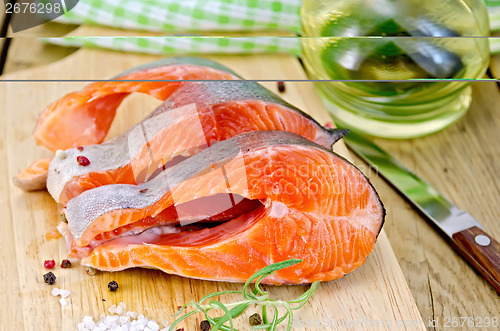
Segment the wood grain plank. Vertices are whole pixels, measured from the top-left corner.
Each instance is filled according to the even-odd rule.
[[[18,259],[23,261],[23,256],[17,256],[13,234],[14,219],[11,210],[11,186],[7,184],[11,181],[8,172],[8,161],[7,146],[8,142],[6,129],[0,130],[0,220],[2,220],[2,231],[0,231],[0,259],[3,261],[8,261],[13,264],[0,267],[0,279],[4,280],[5,285],[1,290],[5,292],[0,296],[0,307],[21,307],[21,284],[18,274],[18,267],[17,263]],[[8,309],[0,309],[0,321],[12,320],[19,321],[20,330],[24,324],[23,310],[19,309],[12,310]],[[11,112],[5,111],[0,111],[0,123],[5,123]],[[0,87],[0,100],[7,100],[6,89]]]
[[[11,232],[6,238],[15,249],[16,253],[27,257],[22,261],[12,256],[6,256],[7,264],[18,263],[17,274],[22,285],[19,309],[30,312],[24,315],[26,329],[72,329],[83,315],[99,316],[111,305],[123,301],[132,309],[158,321],[168,320],[178,305],[217,290],[238,288],[242,285],[194,280],[168,275],[154,270],[131,270],[115,273],[101,273],[92,277],[85,275],[81,267],[54,271],[58,277],[57,286],[71,290],[68,307],[60,308],[56,299],[49,295],[50,287],[40,282],[43,259],[50,257],[59,261],[66,256],[63,240],[47,240],[43,237],[47,231],[53,230],[59,219],[57,207],[46,192],[24,193],[14,188],[8,179],[26,166],[30,161],[48,154],[42,147],[36,146],[30,135],[38,114],[43,106],[67,92],[80,88],[86,84],[81,82],[69,83],[58,82],[38,83],[3,82],[0,87],[6,97],[1,99],[4,109],[15,109],[3,124],[6,132],[7,177],[3,178],[2,187],[9,187],[11,215],[5,221],[11,223]],[[318,323],[329,319],[333,330],[355,330],[361,328],[368,330],[390,330],[390,325],[375,325],[373,321],[390,320],[392,324],[401,321],[411,321],[411,325],[401,327],[408,330],[424,330],[425,328],[386,236],[382,231],[373,253],[369,257],[367,263],[351,274],[339,280],[323,283],[320,289],[307,306],[295,316],[304,323]],[[109,77],[130,66],[149,61],[157,57],[124,54],[93,50],[81,50],[61,61],[45,66],[5,76],[10,79],[74,77],[78,78],[84,76],[96,78]],[[256,56],[252,57],[214,57],[242,74],[251,77],[304,75],[296,59],[285,56]],[[303,107],[321,121],[329,119],[311,83],[287,84],[287,90],[284,96],[288,101]],[[123,131],[130,122],[121,115],[144,111],[144,116],[155,102],[142,96],[128,101],[119,110],[121,118],[113,129],[113,134]],[[289,298],[299,295],[308,287],[302,286],[272,288],[273,295]],[[105,285],[114,278],[120,285],[120,290],[115,293],[108,292]],[[0,323],[4,327],[17,324],[19,316],[7,316]],[[186,325],[188,330],[196,330],[200,319],[193,318]],[[336,149],[345,155],[346,150],[342,143]],[[297,329],[317,330],[314,326]],[[267,84],[271,89],[276,90],[276,84]],[[354,322],[344,327],[342,323]],[[359,316],[363,320],[356,322]],[[238,323],[244,323],[244,317]]]

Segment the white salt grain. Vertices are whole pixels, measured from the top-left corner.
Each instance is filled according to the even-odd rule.
[[[78,323],[77,327],[79,331],[137,331],[141,330],[154,331],[160,331],[160,326],[156,321],[147,319],[143,314],[137,314],[136,312],[126,311],[126,305],[121,302],[118,306],[114,305],[107,310],[112,314],[108,315],[101,314],[98,322],[94,322],[93,318],[89,316],[85,316],[80,323]],[[167,327],[163,328],[162,331],[168,331],[168,325],[162,324]]]
[[[51,293],[52,293],[53,296],[58,296],[59,294],[59,290],[58,288],[54,288]]]
[[[128,311],[126,314],[126,316],[130,317],[134,319],[137,317],[137,313],[132,311]]]
[[[55,288],[54,288],[51,293],[52,293],[53,296],[57,296],[60,295],[61,297],[61,298],[60,302],[62,306],[64,306],[68,303],[64,300],[61,299],[65,299],[68,295],[69,297],[70,291],[68,290],[61,289]]]
[[[151,329],[153,331],[157,331],[161,328],[159,326],[155,321],[151,320],[150,320],[147,325],[147,327]]]
[[[116,312],[116,305],[112,305],[108,310],[111,314],[115,314]]]
[[[61,298],[65,299],[70,293],[70,291],[69,290],[65,290],[61,289],[59,292],[59,294],[61,297]]]

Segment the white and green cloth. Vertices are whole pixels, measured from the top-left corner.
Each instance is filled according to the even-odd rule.
[[[82,24],[101,25],[125,29],[171,33],[178,32],[200,34],[208,32],[267,31],[285,31],[296,33],[300,32],[300,17],[299,13],[302,0],[80,0],[74,8],[56,20],[57,22]],[[123,51],[169,55],[192,54],[220,54],[283,53],[300,54],[300,39],[292,37],[221,37],[189,35],[177,36],[147,37],[80,37],[48,38],[44,39],[51,43],[67,46],[83,46],[104,48]],[[500,0],[485,0],[490,14],[491,31],[500,30]],[[491,53],[500,53],[500,38],[490,38]]]

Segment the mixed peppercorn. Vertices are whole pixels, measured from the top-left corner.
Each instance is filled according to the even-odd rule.
[[[52,260],[45,260],[44,262],[44,266],[46,269],[50,269],[54,268],[55,264],[55,262],[52,258]]]
[[[112,292],[116,292],[118,289],[118,283],[116,281],[112,281],[108,283],[108,289]]]
[[[60,266],[63,268],[70,268],[71,266],[71,262],[68,260],[66,259],[62,261]]]
[[[200,329],[203,331],[209,331],[211,329],[211,325],[209,321],[208,320],[205,320],[201,321],[200,325]]]
[[[54,284],[56,280],[56,276],[51,272],[49,272],[43,275],[44,282],[50,285],[52,285]]]

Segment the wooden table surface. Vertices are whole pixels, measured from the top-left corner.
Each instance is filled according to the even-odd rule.
[[[472,107],[462,119],[442,132],[422,138],[405,140],[391,140],[377,139],[376,142],[457,204],[461,208],[466,210],[479,220],[485,230],[498,239],[500,234],[500,90],[495,82],[473,83],[474,97]],[[468,266],[404,199],[400,196],[382,179],[378,177],[361,161],[355,158],[355,163],[369,176],[385,204],[388,212],[385,229],[424,321],[431,329],[442,330],[449,329],[445,323],[461,317],[485,318],[500,317],[500,298],[490,286]],[[46,45],[33,36],[46,34],[63,35],[75,27],[48,23],[23,36],[13,38],[5,64],[4,74],[52,62],[67,56],[77,49]],[[490,68],[495,77],[500,77],[500,58],[493,58]]]

